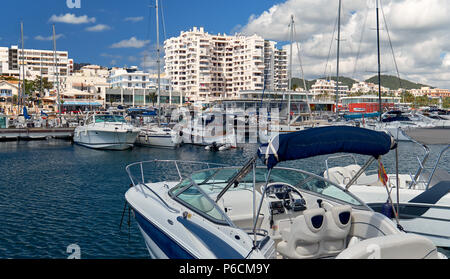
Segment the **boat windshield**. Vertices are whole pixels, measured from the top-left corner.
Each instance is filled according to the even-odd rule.
[[[115,115],[99,115],[95,117],[95,123],[113,122],[126,123],[126,121],[123,116]]]
[[[211,199],[205,196],[205,194],[209,196],[212,192],[208,187],[198,186],[194,181],[188,178],[179,183],[178,185],[171,189],[170,194],[177,200],[186,206],[194,211],[216,223],[225,225],[229,225],[229,224],[225,215]],[[200,189],[209,191],[207,192],[201,191]]]
[[[199,171],[192,174],[191,177],[184,180],[170,190],[171,195],[176,198],[209,216],[217,220],[223,220],[222,212],[217,212],[217,209],[212,202],[228,183],[241,169],[237,167],[226,167],[224,168],[216,168]],[[289,184],[301,191],[305,191],[310,192],[356,206],[364,205],[355,197],[340,187],[331,183],[319,176],[300,170],[275,167],[272,171],[270,176],[269,183],[276,182],[281,182]],[[257,167],[254,177],[252,171],[227,191],[252,190],[254,178],[257,189],[261,186],[265,184],[268,173],[266,167]],[[209,196],[209,199],[202,197],[203,193]],[[196,189],[198,186],[201,190]]]

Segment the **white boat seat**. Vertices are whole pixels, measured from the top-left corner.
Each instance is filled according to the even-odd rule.
[[[331,168],[324,172],[324,177],[337,184],[341,185],[345,185],[351,181],[351,180],[357,173],[362,167],[356,164],[352,164],[344,167],[335,167]],[[362,185],[378,185],[378,175],[367,175],[363,172],[358,178],[355,184]]]
[[[337,255],[336,259],[416,259],[420,258],[427,259],[439,259],[439,255],[433,243],[427,238],[412,234],[402,233],[372,238],[358,242],[350,246]]]
[[[362,240],[374,237],[377,237],[392,234],[397,234],[400,232],[396,229],[396,225],[389,219],[385,218],[385,216],[377,212],[366,211],[362,211],[358,210],[352,212],[352,224],[350,229],[349,236],[358,238],[358,239]]]
[[[325,210],[321,208],[311,209],[303,211],[303,214],[295,218],[290,228],[281,231],[282,241],[279,242],[277,246],[277,250],[284,258],[299,259],[315,258],[319,257],[320,251],[320,242],[323,237],[323,229],[325,225]]]
[[[321,253],[324,255],[336,255],[346,248],[347,244],[347,239],[351,226],[351,215],[352,209],[350,205],[345,205],[341,206],[334,206],[329,209],[325,214],[326,222],[324,230],[324,235],[321,244]]]

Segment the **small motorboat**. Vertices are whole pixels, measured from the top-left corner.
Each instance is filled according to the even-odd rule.
[[[403,232],[391,219],[382,214],[375,212],[356,196],[338,185],[322,177],[303,170],[277,166],[281,162],[346,151],[378,157],[385,154],[395,146],[395,141],[385,133],[374,132],[369,135],[355,127],[324,127],[278,135],[260,146],[257,153],[242,167],[225,166],[206,162],[166,161],[156,160],[128,165],[126,170],[131,180],[131,187],[125,194],[125,198],[134,215],[151,257],[165,259],[263,259],[278,258],[297,259],[348,258],[353,259],[376,258],[430,258],[434,259],[445,258],[431,241],[424,237]],[[358,134],[357,144],[342,133],[343,129]],[[265,166],[256,165],[260,158]]]

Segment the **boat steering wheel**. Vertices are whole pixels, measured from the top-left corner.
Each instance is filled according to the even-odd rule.
[[[267,185],[266,194],[267,196],[271,195],[275,195],[276,197],[277,198],[283,201],[283,206],[287,209],[291,209],[294,205],[296,200],[293,194],[291,193],[294,193],[299,196],[301,200],[304,200],[302,195],[299,192],[294,186],[288,183],[282,182],[272,182],[274,183],[270,183]],[[261,189],[262,191],[260,192],[264,192],[264,187],[263,185]]]

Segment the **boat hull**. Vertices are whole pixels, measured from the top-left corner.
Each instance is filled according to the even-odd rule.
[[[139,132],[133,131],[113,131],[91,130],[75,130],[74,137],[74,143],[90,148],[96,149],[117,150],[124,150],[132,148]]]
[[[399,210],[399,221],[404,230],[408,232],[418,234],[428,238],[433,241],[436,246],[450,248],[450,220],[448,216],[450,216],[450,195],[448,194],[441,198],[436,204],[424,203],[411,203],[409,201],[424,191],[409,189],[400,189],[399,195],[400,199]],[[381,213],[383,206],[388,198],[385,188],[376,186],[358,186],[354,185],[349,188],[351,192],[360,198],[374,210]],[[395,208],[397,206],[396,199],[395,188],[391,194]]]
[[[139,134],[136,140],[136,144],[142,146],[156,147],[167,148],[177,148],[179,145],[179,143],[173,141],[172,136],[170,135],[155,135]]]

